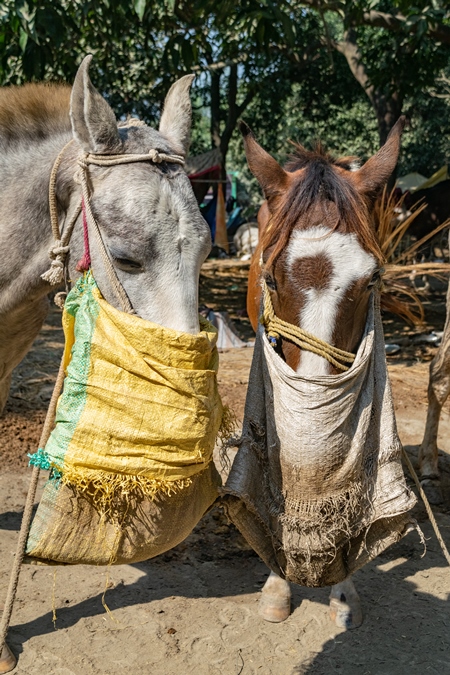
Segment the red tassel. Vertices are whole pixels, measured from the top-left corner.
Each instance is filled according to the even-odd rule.
[[[87,222],[84,198],[82,198],[82,219],[83,223],[84,245],[84,252],[82,258],[78,262],[76,266],[76,270],[80,272],[84,272],[89,270],[91,266],[91,261],[89,243],[88,227]]]

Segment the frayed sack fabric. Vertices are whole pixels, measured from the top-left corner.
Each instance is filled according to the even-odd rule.
[[[325,586],[340,582],[403,536],[413,524],[408,512],[416,502],[415,497],[406,485],[401,463],[401,446],[396,427],[389,379],[386,366],[384,340],[377,296],[372,295],[364,336],[352,367],[343,374],[311,378],[298,375],[279,356],[269,342],[262,324],[258,330],[247,395],[242,435],[237,445],[238,451],[225,487],[221,490],[224,504],[230,518],[271,570],[289,581],[306,586]]]
[[[201,333],[192,335],[165,328],[114,308],[103,299],[92,275],[88,273],[78,281],[65,302],[63,321],[66,342],[64,357],[65,374],[64,387],[57,406],[56,425],[45,447],[32,457],[31,463],[52,470],[28,536],[27,555],[37,559],[69,563],[101,564],[135,562],[155,556],[174,546],[186,537],[215,500],[220,479],[211,459],[223,412],[217,386],[218,353],[216,347],[217,331],[201,318]]]

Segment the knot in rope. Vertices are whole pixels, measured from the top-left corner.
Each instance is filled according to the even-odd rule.
[[[163,160],[158,150],[152,148],[152,149],[149,150],[149,157],[152,162],[157,163],[161,163]]]
[[[52,261],[49,269],[41,275],[41,278],[52,285],[56,285],[60,283],[64,280],[64,274],[65,260],[70,248],[69,245],[65,245],[59,238],[50,249],[49,252],[49,256]]]
[[[66,256],[70,249],[70,245],[64,245],[61,240],[56,240],[52,246],[49,251],[49,257],[53,260],[62,258]]]
[[[67,295],[67,292],[60,292],[56,294],[55,293],[54,300],[55,305],[61,309],[63,309]]]
[[[81,171],[87,169],[89,156],[88,153],[83,153],[78,157],[77,162],[79,166],[79,170],[76,171],[74,175],[74,179],[75,179],[77,183],[81,184]]]
[[[286,339],[295,344],[302,349],[316,354],[324,358],[339,370],[348,371],[355,359],[355,354],[341,350],[318,338],[304,330],[277,317],[275,314],[269,290],[265,281],[263,281],[263,290],[264,306],[262,315],[260,321],[266,328],[267,336],[272,346],[276,346],[276,341],[281,337]]]

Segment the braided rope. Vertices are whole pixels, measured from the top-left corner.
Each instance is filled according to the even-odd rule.
[[[58,219],[58,207],[56,191],[56,184],[58,171],[66,149],[72,144],[73,138],[62,149],[59,153],[53,165],[50,176],[48,196],[51,226],[54,242],[49,252],[49,256],[52,262],[50,268],[40,276],[41,278],[52,285],[59,285],[64,279],[64,273],[65,261],[69,248],[69,244],[73,229],[80,212],[79,208],[70,221],[63,236],[61,236]]]
[[[164,162],[164,161],[177,164],[184,166],[185,160],[183,156],[175,154],[171,155],[164,153],[153,148],[148,151],[150,152],[143,154],[123,155],[104,155],[88,153],[84,158],[87,163],[99,166],[114,166],[130,162],[151,161],[157,164]]]
[[[351,353],[337,348],[318,338],[304,330],[277,317],[275,314],[269,290],[265,281],[263,281],[264,308],[261,320],[267,331],[269,337],[277,339],[281,336],[297,345],[302,349],[306,350],[321,356],[337,368],[343,371],[347,371],[355,359],[355,355]]]
[[[40,470],[38,466],[34,466],[28,491],[19,534],[13,566],[11,572],[7,594],[0,624],[0,654],[5,643],[12,614],[19,578],[21,566],[23,559],[31,521],[34,502]],[[46,416],[39,443],[39,448],[45,447],[54,424],[58,399],[63,387],[64,377],[64,362],[62,358],[49,406]]]
[[[66,149],[72,144],[73,140],[72,138],[62,149],[58,155],[53,165],[50,176],[49,187],[49,205],[51,225],[53,236],[55,240],[60,239],[60,233],[58,221],[58,213],[56,191],[56,186],[57,174]]]

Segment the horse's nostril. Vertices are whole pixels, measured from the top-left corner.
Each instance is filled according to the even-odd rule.
[[[346,602],[346,597],[344,593],[341,593],[340,600],[342,602]]]

